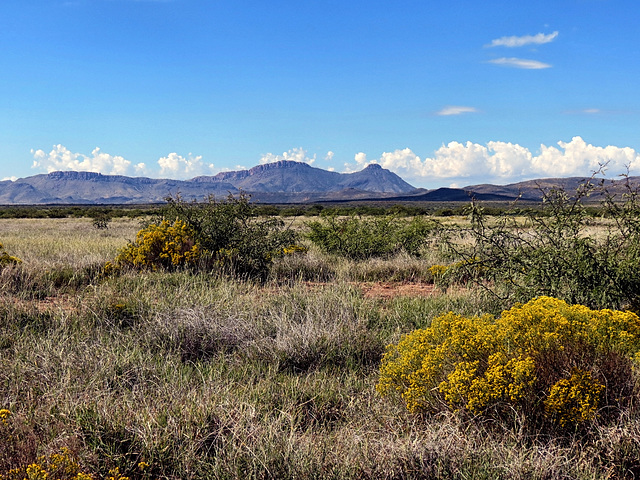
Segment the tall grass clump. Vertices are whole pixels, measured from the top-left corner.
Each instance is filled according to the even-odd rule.
[[[382,363],[377,390],[383,394],[400,394],[410,412],[438,412],[444,410],[462,410],[475,415],[505,419],[518,412],[527,426],[569,428],[588,424],[598,417],[612,419],[634,407],[633,400],[636,390],[635,366],[640,358],[640,319],[635,313],[607,310],[592,310],[580,305],[570,306],[564,301],[542,296],[524,305],[516,305],[496,319],[489,315],[471,318],[449,313],[436,318],[428,328],[416,330],[389,346]]]

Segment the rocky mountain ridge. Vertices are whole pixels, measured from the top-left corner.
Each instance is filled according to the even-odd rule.
[[[248,170],[225,172],[212,176],[202,176],[189,180],[154,179],[145,177],[130,177],[89,172],[61,171],[37,175],[16,180],[0,182],[0,204],[131,204],[163,202],[167,196],[174,196],[179,193],[185,199],[202,199],[209,195],[224,196],[242,191],[251,195],[254,200],[291,203],[337,199],[360,198],[370,196],[380,197],[400,195],[416,192],[416,188],[407,183],[397,175],[377,165],[370,165],[361,171],[352,173],[338,173],[316,168],[301,162],[282,161],[254,167]]]

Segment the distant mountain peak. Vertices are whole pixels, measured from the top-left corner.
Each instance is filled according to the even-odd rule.
[[[214,176],[200,176],[186,181],[115,175],[106,175],[90,172],[62,171],[28,177],[9,184],[3,184],[0,190],[0,204],[87,203],[137,203],[162,202],[167,196],[180,193],[183,198],[201,199],[211,195],[226,197],[230,193],[246,192],[256,200],[276,202],[293,202],[317,200],[324,198],[354,198],[355,192],[360,196],[368,194],[374,196],[403,195],[417,190],[394,173],[376,164],[370,165],[361,171],[345,174],[317,168],[305,163],[288,159],[256,166],[248,170],[222,172]]]

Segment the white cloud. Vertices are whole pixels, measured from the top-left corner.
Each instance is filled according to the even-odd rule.
[[[262,157],[258,163],[263,164],[271,163],[284,160],[302,162],[310,164],[314,163],[316,159],[315,153],[312,158],[307,156],[307,151],[300,147],[291,149],[281,155],[276,155],[272,153],[268,153],[262,156]]]
[[[19,177],[13,176],[9,177],[5,177],[0,180],[1,181],[10,181],[14,182],[19,179],[17,178]]]
[[[56,171],[86,171],[100,173],[107,175],[150,176],[154,177],[161,176],[168,176],[172,178],[186,178],[195,176],[215,173],[213,164],[207,164],[202,161],[202,156],[194,156],[190,153],[186,158],[175,153],[171,153],[165,157],[160,158],[157,162],[158,167],[150,168],[146,163],[140,162],[135,164],[121,156],[108,154],[96,148],[88,155],[72,152],[63,145],[58,144],[48,153],[40,149],[31,151],[34,158],[32,168],[49,173]]]
[[[166,156],[159,159],[158,164],[160,167],[160,175],[172,178],[190,178],[195,176],[213,174],[215,169],[214,164],[207,164],[202,161],[203,156],[193,156],[190,152],[188,157],[184,157],[174,152]]]
[[[558,37],[559,33],[560,32],[556,31],[554,33],[548,34],[539,33],[535,35],[513,36],[507,36],[492,40],[491,44],[485,45],[488,47],[495,47],[500,46],[512,48],[515,47],[520,47],[532,44],[543,44],[550,43]]]
[[[617,173],[623,173],[627,165],[633,171],[637,173],[640,167],[640,154],[631,148],[612,146],[600,147],[587,144],[581,137],[577,136],[567,143],[561,141],[556,144],[561,148],[541,146],[541,154],[533,158],[531,171],[544,173],[549,175],[558,176],[586,175],[599,169],[600,165],[607,164],[607,169]]]
[[[343,173],[352,173],[360,170],[366,167],[370,163],[378,163],[377,161],[369,162],[365,153],[361,152],[355,154],[354,158],[355,164],[345,163]]]
[[[572,110],[567,110],[563,112],[564,114],[573,115],[597,115],[611,113],[613,112],[609,111],[604,111],[598,108],[586,108],[582,109]]]
[[[43,170],[49,173],[62,170],[86,171],[114,175],[125,175],[130,172],[131,162],[120,156],[115,156],[101,152],[100,148],[96,148],[92,151],[90,156],[72,152],[62,145],[58,144],[48,153],[40,149],[31,151],[34,157],[32,168]]]
[[[150,173],[149,169],[148,168],[145,163],[139,163],[135,165],[134,166],[134,170],[136,175],[149,175]]]
[[[445,116],[458,115],[468,113],[476,113],[477,109],[473,107],[463,106],[446,106],[435,114],[441,116]]]
[[[496,59],[490,60],[487,62],[497,65],[517,68],[524,69],[542,69],[551,68],[553,65],[534,60],[528,59],[524,59],[513,57],[502,57]]]
[[[609,171],[617,174],[625,172],[628,165],[632,173],[640,173],[640,153],[631,148],[613,146],[599,147],[587,143],[577,135],[569,142],[558,142],[557,147],[541,145],[539,153],[535,155],[527,148],[517,144],[497,141],[492,141],[484,145],[471,142],[462,143],[454,141],[442,146],[429,157],[422,159],[408,148],[383,153],[379,159],[369,160],[365,153],[360,152],[354,158],[355,164],[345,164],[345,172],[357,171],[372,163],[376,163],[396,173],[411,183],[418,185],[429,183],[467,184],[480,182],[507,183],[541,177],[588,176],[606,163]]]
[[[334,156],[335,155],[333,151],[328,151],[326,156],[325,156],[324,160],[330,162],[333,160]]]

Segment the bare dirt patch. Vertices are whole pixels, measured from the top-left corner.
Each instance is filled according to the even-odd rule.
[[[40,313],[51,312],[57,312],[72,313],[77,311],[78,309],[77,301],[72,297],[67,295],[60,295],[62,296],[51,297],[47,297],[43,299],[36,300],[36,299],[27,300],[12,296],[0,296],[0,305],[9,305],[14,308],[18,308],[26,310],[35,310]]]
[[[382,282],[377,282],[373,283],[362,283],[357,285],[362,291],[365,298],[384,298],[407,297],[426,297],[434,295],[437,290],[433,284],[419,283],[404,283]]]

